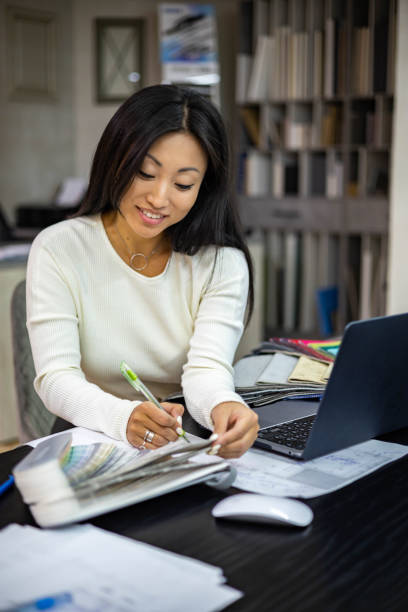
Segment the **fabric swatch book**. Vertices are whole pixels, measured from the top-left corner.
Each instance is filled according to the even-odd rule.
[[[312,340],[276,337],[262,343],[248,355],[239,360],[234,366],[234,380],[236,390],[251,407],[257,407],[284,399],[320,399],[323,393],[332,370],[335,357],[335,348],[340,345],[340,341],[318,341]],[[330,347],[330,353],[325,347]]]
[[[197,439],[189,444],[182,439],[153,451],[140,448],[121,448],[109,443],[97,443],[73,446],[71,433],[67,433],[48,438],[39,444],[21,461],[13,469],[15,483],[39,526],[52,527],[76,522],[155,497],[196,483],[205,481],[212,486],[227,487],[231,485],[235,476],[234,469],[224,460],[215,461],[205,453],[212,444],[211,440]]]

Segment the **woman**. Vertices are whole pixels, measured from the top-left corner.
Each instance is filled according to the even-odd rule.
[[[222,119],[213,105],[197,93],[166,84],[146,88],[130,97],[111,118],[100,140],[93,160],[88,191],[77,217],[44,229],[35,240],[30,253],[27,275],[28,328],[36,370],[35,388],[49,410],[76,425],[100,431],[110,436],[153,449],[178,438],[184,406],[163,402],[164,411],[136,394],[121,375],[119,365],[124,359],[160,400],[182,387],[187,408],[198,422],[219,435],[212,450],[225,458],[241,456],[254,442],[258,430],[257,417],[234,391],[232,361],[242,332],[249,286],[249,314],[252,306],[252,277],[250,259],[229,197],[228,148]]]

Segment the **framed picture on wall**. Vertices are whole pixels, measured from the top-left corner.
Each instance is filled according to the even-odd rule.
[[[96,100],[100,103],[119,103],[143,87],[143,37],[144,23],[143,19],[124,19],[96,18],[95,23],[96,57]]]

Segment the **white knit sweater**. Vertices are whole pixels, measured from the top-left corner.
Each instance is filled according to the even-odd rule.
[[[221,248],[214,268],[215,247],[204,248],[194,257],[173,252],[164,272],[153,278],[143,276],[126,265],[113,248],[106,234],[100,214],[61,222],[42,231],[35,240],[30,251],[27,274],[27,323],[36,370],[35,389],[49,410],[76,425],[100,431],[114,438],[126,440],[126,426],[132,410],[143,398],[137,395],[119,372],[120,361],[125,360],[160,400],[182,387],[188,410],[199,423],[212,430],[211,411],[220,401],[243,401],[234,391],[232,362],[237,345],[242,334],[248,287],[248,269],[242,252],[233,248]]]

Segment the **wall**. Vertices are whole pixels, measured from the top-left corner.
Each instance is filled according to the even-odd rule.
[[[14,221],[14,207],[20,202],[49,202],[63,177],[74,175],[87,177],[91,160],[96,144],[105,125],[116,109],[117,105],[103,105],[94,103],[94,70],[95,62],[93,21],[95,17],[145,17],[147,29],[145,59],[145,83],[150,84],[160,82],[157,28],[157,0],[0,0],[0,200],[10,221]],[[11,67],[7,54],[7,28],[5,16],[7,5],[52,12],[56,13],[58,30],[56,39],[57,73],[57,98],[54,102],[10,101],[8,85]],[[237,0],[217,0],[215,4],[218,18],[221,67],[223,78],[221,88],[227,119],[232,116],[234,84],[235,43]]]
[[[72,37],[71,0],[19,0],[15,2],[0,0],[0,199],[4,209],[11,222],[14,218],[14,207],[18,202],[49,201],[62,178],[72,174],[74,167],[74,148],[72,77]],[[7,6],[48,11],[56,14],[56,89],[57,93],[55,101],[10,100],[10,82],[14,68],[10,60],[9,27],[6,18],[6,10]],[[34,61],[29,58],[22,58],[27,67],[35,67],[42,62],[40,50]],[[33,32],[32,45],[36,44],[36,26],[28,24],[24,32]],[[27,50],[30,42],[25,41]]]
[[[400,0],[398,8],[397,43],[397,60],[396,64],[394,120],[391,183],[391,197],[389,247],[389,260],[387,306],[387,314],[408,312],[408,277],[407,266],[408,254],[407,250],[408,228],[408,174],[407,169],[408,147],[408,88],[407,69],[408,47],[408,0]]]
[[[73,0],[74,64],[74,82],[75,88],[74,106],[75,128],[75,163],[76,173],[80,176],[88,176],[90,162],[98,140],[106,124],[116,109],[117,105],[95,103],[94,80],[94,69],[95,61],[93,31],[93,19],[97,17],[144,17],[146,21],[145,72],[145,85],[160,83],[157,25],[157,0],[122,0],[118,1],[106,0]],[[235,24],[238,0],[219,0],[213,3],[216,7],[219,34],[218,35],[222,78],[221,91],[223,106],[228,121],[232,115],[234,88],[234,72],[230,67],[235,65]]]

